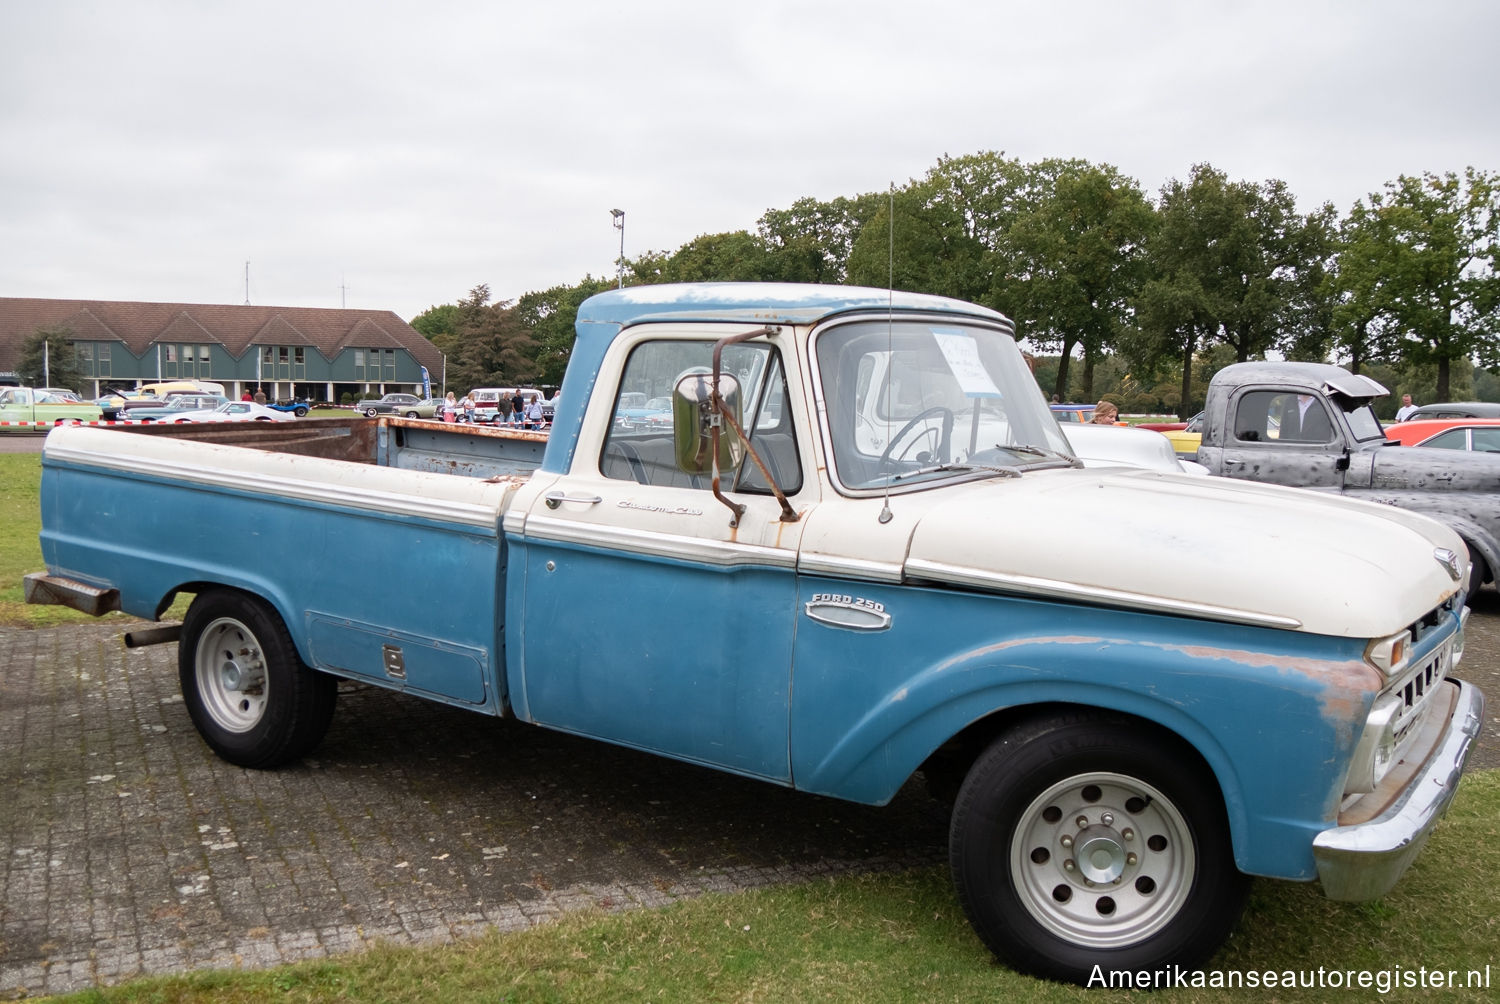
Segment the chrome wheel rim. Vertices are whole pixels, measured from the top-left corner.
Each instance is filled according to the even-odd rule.
[[[1050,786],[1027,807],[1012,839],[1008,855],[1016,893],[1031,916],[1051,933],[1069,942],[1095,948],[1114,948],[1135,944],[1157,933],[1177,916],[1192,887],[1197,862],[1191,832],[1182,814],[1158,789],[1134,778],[1111,771],[1075,775]]]
[[[243,733],[255,727],[264,715],[268,693],[268,681],[262,648],[257,638],[243,623],[232,618],[220,618],[211,622],[200,634],[195,657],[195,673],[198,691],[205,709],[216,725],[230,732]]]

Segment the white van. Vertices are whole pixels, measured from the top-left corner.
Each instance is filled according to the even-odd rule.
[[[504,410],[500,403],[502,399],[513,399],[518,392],[528,405],[532,399],[545,400],[545,394],[536,388],[505,388],[476,388],[469,392],[475,403],[474,422],[479,423],[495,423],[503,421]]]

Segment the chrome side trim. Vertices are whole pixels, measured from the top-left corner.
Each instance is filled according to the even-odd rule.
[[[344,483],[334,484],[262,472],[211,467],[156,458],[135,457],[128,454],[104,455],[91,450],[48,446],[45,459],[75,466],[146,476],[158,476],[197,485],[242,493],[292,499],[339,508],[354,508],[376,513],[457,523],[493,531],[499,514],[495,506],[433,497],[422,497]]]
[[[632,553],[727,568],[755,566],[795,569],[798,557],[795,550],[737,543],[551,518],[543,514],[533,513],[525,520],[524,529],[526,540],[543,540]]]
[[[798,569],[802,574],[815,575],[899,584],[903,578],[903,567],[899,564],[804,552],[799,558]]]
[[[1037,577],[990,572],[913,558],[905,564],[910,579],[961,585],[988,591],[1026,594],[1125,607],[1159,613],[1193,616],[1249,625],[1294,629],[1302,627],[1302,621],[1289,617],[1166,598],[1123,590],[1109,589]]]

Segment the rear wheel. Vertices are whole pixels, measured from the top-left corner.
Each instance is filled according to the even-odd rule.
[[[1192,969],[1208,959],[1228,935],[1243,908],[1249,880],[1236,869],[1219,790],[1207,768],[1144,726],[1111,717],[1080,714],[1034,722],[999,739],[975,762],[959,793],[950,828],[950,863],[959,897],[976,931],[996,955],[1016,969],[1046,978],[1086,984],[1098,966],[1106,971],[1155,969],[1172,964]]]
[[[179,677],[186,707],[202,738],[223,760],[248,768],[272,768],[297,759],[318,746],[331,721],[336,698],[336,679],[304,666],[279,615],[264,600],[236,590],[220,589],[198,594],[184,618],[179,649]]]

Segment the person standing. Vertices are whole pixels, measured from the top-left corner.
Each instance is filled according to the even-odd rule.
[[[540,429],[542,426],[543,412],[539,397],[533,397],[525,410],[526,428],[531,429]]]
[[[472,424],[474,419],[475,406],[475,402],[471,392],[465,395],[461,402],[461,406],[464,417],[464,422]]]
[[[1410,394],[1404,394],[1402,398],[1402,406],[1397,410],[1394,421],[1403,422],[1409,419],[1416,412],[1417,407],[1413,402]]]
[[[523,423],[526,403],[521,393],[518,391],[512,396],[512,421],[518,424]]]
[[[1118,407],[1108,400],[1101,400],[1096,405],[1094,415],[1091,420],[1092,424],[1113,425],[1117,423],[1118,417]]]

